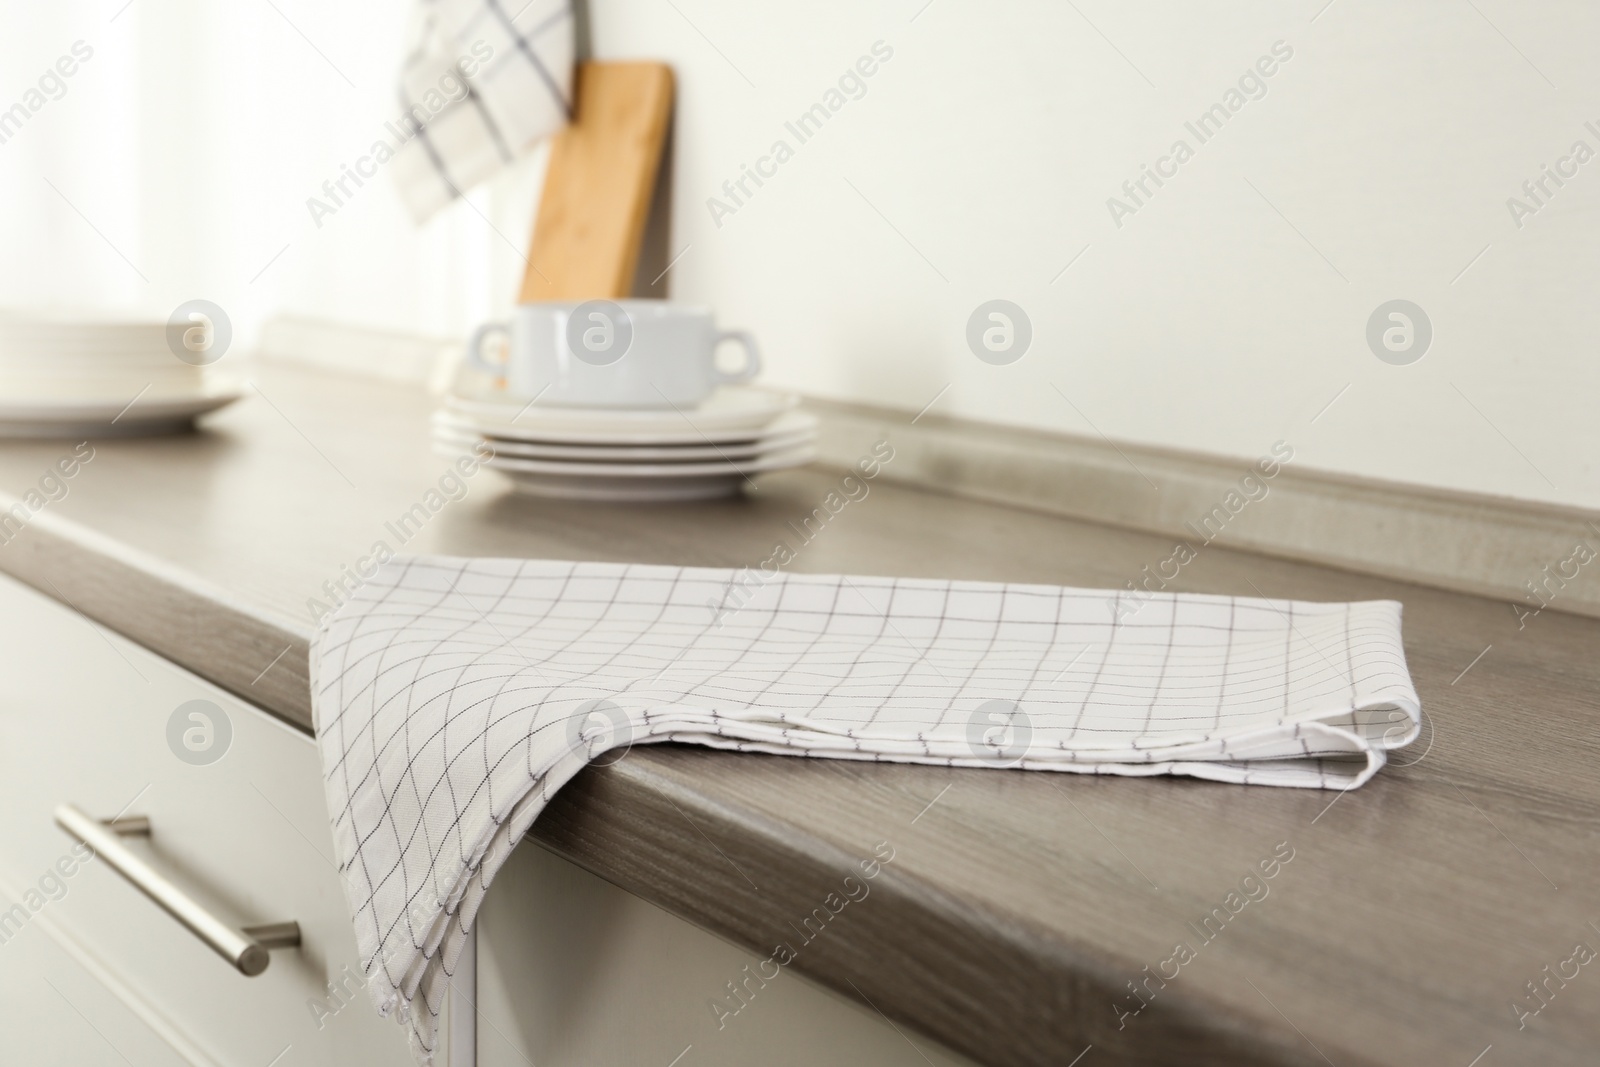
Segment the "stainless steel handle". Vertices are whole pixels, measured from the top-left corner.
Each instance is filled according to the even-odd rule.
[[[88,845],[118,873],[187,928],[244,975],[253,977],[266,971],[271,958],[268,949],[298,946],[302,942],[298,924],[294,921],[242,927],[239,931],[222,922],[117,840],[120,835],[150,835],[150,821],[144,816],[123,817],[106,823],[92,818],[70,803],[56,808],[54,818],[59,827]]]

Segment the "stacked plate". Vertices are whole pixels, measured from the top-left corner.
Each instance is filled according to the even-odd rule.
[[[167,432],[189,428],[196,416],[236,400],[240,389],[212,382],[207,367],[180,360],[168,344],[168,325],[160,322],[102,321],[54,321],[0,315],[0,437],[119,436]]]
[[[436,452],[450,458],[486,444],[494,453],[484,464],[506,475],[523,491],[543,496],[606,501],[684,501],[733,495],[757,473],[803,465],[813,458],[817,424],[815,417],[796,410],[797,396],[748,387],[725,386],[695,409],[596,409],[544,406],[483,394],[473,396],[451,395],[432,420]]]

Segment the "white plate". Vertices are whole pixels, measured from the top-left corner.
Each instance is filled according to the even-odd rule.
[[[105,373],[142,374],[166,372],[184,373],[201,370],[201,366],[182,362],[165,349],[158,353],[115,351],[85,355],[53,349],[7,349],[0,346],[0,367],[17,374],[58,375],[72,373],[101,374]]]
[[[0,437],[113,437],[168,433],[187,429],[196,417],[230,404],[243,394],[242,387],[229,383],[175,393],[152,394],[115,400],[83,399],[0,400]]]
[[[541,463],[535,461],[494,459],[483,463],[508,478],[519,491],[543,497],[610,502],[664,502],[702,500],[737,495],[751,474],[797,466],[810,460],[815,453],[809,447],[736,464],[618,465]],[[443,456],[454,455],[436,445],[436,452]],[[714,470],[708,474],[695,471],[709,466]]]
[[[488,439],[497,448],[501,444],[576,446],[580,448],[679,448],[683,446],[706,446],[751,445],[771,437],[782,437],[816,430],[816,417],[803,411],[788,411],[764,426],[753,430],[699,430],[686,426],[669,434],[620,434],[616,432],[593,434],[538,429],[538,434],[519,434],[514,437],[486,432],[475,421],[440,410],[437,424],[448,424],[455,434],[472,434]]]
[[[168,345],[165,324],[148,323],[113,325],[70,324],[0,323],[0,353],[13,359],[24,353],[44,355],[59,353],[81,356],[126,355],[155,358],[163,355],[177,363]]]
[[[98,368],[92,371],[43,373],[36,369],[13,370],[0,363],[0,397],[24,397],[30,403],[42,400],[78,401],[88,397],[102,397],[110,400],[119,396],[130,397],[147,386],[156,394],[188,394],[204,387],[208,377],[195,368],[187,373],[158,368],[133,371],[120,368]]]
[[[815,450],[808,446],[779,452],[772,452],[744,460],[719,460],[711,462],[669,463],[608,463],[521,459],[496,456],[483,460],[483,465],[500,471],[563,477],[575,480],[623,478],[669,479],[711,476],[737,476],[803,465],[815,458]]]
[[[817,435],[810,432],[748,443],[732,444],[725,446],[658,448],[642,447],[599,447],[595,448],[531,445],[506,442],[490,442],[496,456],[513,459],[556,461],[589,464],[619,463],[660,465],[727,460],[735,461],[753,459],[765,455],[812,445]],[[459,451],[471,450],[486,439],[473,435],[461,435],[435,430],[434,440]]]
[[[659,437],[687,434],[694,436],[758,431],[798,405],[798,395],[730,385],[720,389],[694,409],[612,409],[559,407],[512,401],[451,396],[446,399],[446,410],[470,420],[484,435],[516,440],[585,441],[622,435]]]
[[[704,447],[708,445],[724,446],[737,443],[752,443],[768,437],[785,435],[815,429],[817,419],[808,413],[796,411],[782,413],[765,425],[753,429],[703,430],[682,422],[671,432],[655,431],[645,432],[593,431],[586,427],[564,429],[543,427],[526,431],[509,432],[503,428],[489,429],[477,420],[443,411],[436,414],[436,424],[448,424],[455,433],[469,433],[484,437],[498,446],[502,442],[542,445],[612,447]]]
[[[717,476],[664,481],[652,479],[635,479],[594,482],[534,474],[504,472],[513,482],[517,490],[530,495],[551,498],[614,503],[661,503],[694,501],[737,496],[745,482],[741,475]]]
[[[14,336],[87,343],[151,343],[164,346],[168,324],[160,321],[58,321],[24,318],[0,318],[0,337]]]
[[[626,445],[600,444],[574,445],[539,442],[526,442],[487,438],[440,413],[434,420],[434,440],[467,450],[486,440],[498,455],[516,458],[613,462],[685,462],[699,460],[740,459],[808,444],[816,439],[816,420],[809,415],[780,432],[768,434],[749,440],[710,444],[697,435],[691,443]]]

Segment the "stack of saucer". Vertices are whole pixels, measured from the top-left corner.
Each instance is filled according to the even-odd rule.
[[[212,382],[207,367],[178,358],[169,345],[167,323],[124,321],[53,321],[0,315],[0,436],[21,437],[129,436],[187,429],[195,417],[231,402],[240,395],[237,387]]]
[[[796,409],[797,396],[749,387],[724,386],[695,408],[631,409],[544,406],[488,392],[450,396],[432,420],[435,450],[450,458],[472,450],[494,450],[485,465],[506,475],[523,491],[543,496],[604,501],[679,501],[735,495],[753,474],[802,465],[813,458],[817,419]]]

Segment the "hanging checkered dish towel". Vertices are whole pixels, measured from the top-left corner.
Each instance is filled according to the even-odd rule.
[[[311,647],[311,689],[334,839],[362,958],[380,1011],[401,1010],[423,1062],[431,1056],[448,978],[494,873],[551,796],[596,754],[630,744],[677,741],[744,751],[876,761],[1133,775],[1176,774],[1247,784],[1348,789],[1360,786],[1420,730],[1420,706],[1405,663],[1398,602],[1312,603],[1201,595],[1138,594],[1047,586],[551,561],[409,557],[389,562],[322,624]]]
[[[404,201],[418,224],[489,176],[539,140],[561,128],[571,118],[575,30],[571,0],[418,0],[400,84],[401,118],[397,126],[404,138],[391,166]]]

